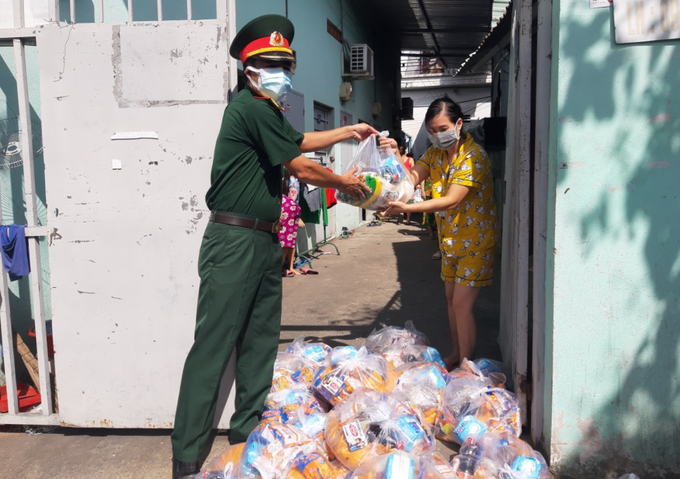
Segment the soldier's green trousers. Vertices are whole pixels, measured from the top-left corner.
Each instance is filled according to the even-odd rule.
[[[200,281],[194,343],[186,359],[181,382],[172,441],[174,459],[185,462],[197,462],[208,439],[213,425],[220,383],[234,348],[237,356],[236,379],[235,412],[231,419],[229,437],[232,442],[245,441],[252,430],[259,423],[264,401],[271,387],[273,364],[277,353],[280,329],[282,291],[281,286],[281,264],[282,254],[278,235],[240,227],[210,222],[206,228],[199,256],[199,269]]]

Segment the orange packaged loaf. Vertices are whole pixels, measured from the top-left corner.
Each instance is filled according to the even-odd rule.
[[[348,468],[352,470],[371,458],[396,450],[403,450],[414,454],[418,454],[434,447],[435,442],[432,433],[419,411],[399,399],[397,395],[385,395],[369,389],[359,389],[332,410],[327,416],[325,437],[327,446],[336,458]]]
[[[464,376],[451,378],[445,389],[441,406],[438,412],[437,422],[438,428],[437,436],[443,440],[455,442],[461,444],[468,436],[482,434],[491,431],[506,431],[518,437],[521,433],[521,422],[518,405],[515,396],[507,390],[493,386],[491,380],[473,375],[473,377]]]
[[[291,425],[278,423],[272,420],[268,420],[261,423],[252,431],[245,444],[239,465],[239,479],[286,479],[291,470],[295,465],[295,460],[302,451],[303,446],[312,442],[311,438],[299,429]]]
[[[333,349],[331,355],[331,361],[330,365],[320,370],[314,380],[313,387],[316,394],[333,407],[359,388],[368,388],[379,392],[388,393],[392,391],[396,385],[398,377],[393,367],[380,355],[372,353],[363,347],[358,350],[350,346],[346,346]]]
[[[239,463],[245,444],[246,443],[241,443],[229,447],[219,456],[211,460],[200,475],[201,479],[236,479],[239,469]]]
[[[397,370],[400,374],[398,383],[393,392],[401,394],[408,399],[410,403],[417,407],[422,413],[425,419],[429,424],[434,426],[436,424],[437,412],[442,403],[443,393],[449,379],[448,374],[445,369],[436,363],[406,363]]]
[[[286,389],[294,388],[297,386],[304,386],[311,387],[317,369],[317,365],[311,361],[301,356],[283,352],[279,352],[277,356],[274,367],[271,392],[274,393]]]

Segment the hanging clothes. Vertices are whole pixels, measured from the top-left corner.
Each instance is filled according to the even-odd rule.
[[[303,193],[300,196],[300,219],[305,223],[311,223],[317,225],[322,222],[321,221],[320,199],[319,202],[319,206],[312,211],[308,202],[307,201],[307,197],[309,196],[308,187],[305,183],[300,183],[300,187]],[[317,187],[316,191],[320,191]]]
[[[336,205],[337,201],[335,197],[335,190],[331,188],[326,188],[325,191],[325,195],[326,205],[327,209],[329,209]],[[332,172],[331,168],[325,168],[328,170]]]
[[[8,272],[10,281],[15,281],[30,273],[27,242],[25,235],[25,225],[4,225],[0,227],[0,242],[3,266],[6,272]]]
[[[303,196],[311,212],[315,212],[322,208],[322,199],[321,197],[322,189],[314,186],[306,185],[303,189]]]

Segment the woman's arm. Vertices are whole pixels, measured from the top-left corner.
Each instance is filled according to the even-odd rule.
[[[444,197],[432,199],[417,203],[406,204],[402,202],[390,202],[390,207],[382,213],[386,216],[396,215],[401,213],[416,212],[430,213],[449,210],[458,206],[464,199],[469,191],[469,187],[458,185],[451,185],[447,193]]]

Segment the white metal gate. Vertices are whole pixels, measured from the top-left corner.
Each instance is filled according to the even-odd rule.
[[[214,18],[192,20],[192,0],[187,1],[184,20],[167,21],[168,9],[158,0],[156,22],[137,22],[133,0],[129,0],[126,20],[107,19],[107,1],[95,2],[95,23],[78,23],[77,2],[70,0],[70,24],[59,24],[58,0],[49,0],[49,18],[46,26],[27,26],[23,18],[23,1],[14,0],[15,28],[0,29],[0,40],[13,42],[17,64],[23,149],[30,154],[30,129],[23,49],[29,41],[37,44],[40,80],[49,227],[38,229],[32,183],[33,162],[24,160],[29,235],[49,235],[56,377],[59,395],[59,413],[51,409],[45,325],[40,294],[33,294],[44,408],[40,416],[18,413],[12,347],[3,347],[9,396],[9,413],[0,415],[0,424],[60,424],[87,427],[172,427],[182,365],[192,339],[198,283],[196,260],[202,232],[208,216],[202,195],[207,191],[214,143],[226,102],[236,86],[236,62],[228,56],[228,37],[235,27],[234,0],[217,0]],[[12,345],[6,283],[2,274],[0,318],[3,345]],[[223,411],[219,424],[224,428],[233,409],[230,393],[234,373],[230,365],[220,400]],[[39,259],[36,241],[31,240],[32,271]],[[35,293],[41,286],[36,274],[31,284]]]

